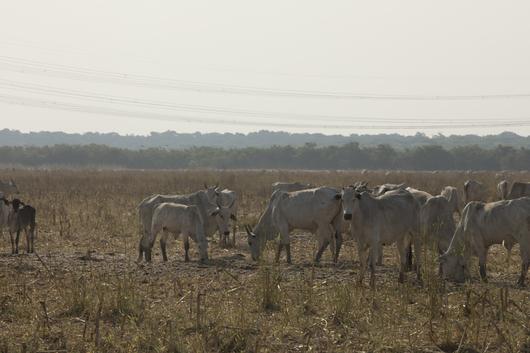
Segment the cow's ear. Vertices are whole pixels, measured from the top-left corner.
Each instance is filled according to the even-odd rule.
[[[337,200],[340,200],[342,198],[341,194],[336,194],[334,198]]]

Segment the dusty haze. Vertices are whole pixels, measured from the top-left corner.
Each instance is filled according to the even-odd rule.
[[[420,131],[427,133],[496,133],[507,130],[523,135],[530,135],[530,23],[527,19],[530,3],[523,1],[498,2],[426,1],[282,1],[260,2],[238,1],[164,1],[135,3],[128,1],[25,1],[11,2],[0,14],[0,126],[24,131],[57,130],[72,132],[94,131],[145,134],[151,131],[175,130],[179,132],[246,132],[264,129],[296,132],[351,133],[396,132],[410,134]]]

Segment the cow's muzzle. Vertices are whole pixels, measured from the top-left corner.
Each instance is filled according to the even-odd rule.
[[[351,220],[352,218],[352,214],[348,213],[345,213],[344,216],[344,220]]]

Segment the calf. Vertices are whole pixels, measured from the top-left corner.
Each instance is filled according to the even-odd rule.
[[[232,226],[232,230],[233,244],[235,247],[236,239],[236,231],[237,231],[236,227],[238,207],[237,196],[236,192],[228,189],[224,189],[219,191],[218,198],[219,202],[217,203],[230,210],[230,219],[233,221]],[[228,234],[220,234],[220,239],[221,245],[227,245],[229,237]]]
[[[279,233],[280,237],[275,259],[278,263],[283,247],[286,251],[287,262],[291,264],[290,237],[290,232],[295,229],[306,230],[316,235],[319,246],[315,258],[315,262],[319,262],[324,250],[330,245],[334,261],[337,262],[342,242],[341,225],[341,195],[339,190],[328,187],[321,187],[293,192],[275,191],[272,195],[267,208],[260,218],[254,230],[247,226],[248,241],[253,261],[257,261],[261,255],[267,241],[275,239]]]
[[[208,261],[207,245],[207,241],[204,229],[203,221],[197,206],[189,206],[173,203],[162,203],[155,208],[152,219],[151,233],[154,240],[160,231],[163,231],[160,242],[163,260],[167,261],[166,245],[168,234],[172,233],[176,236],[181,234],[183,238],[185,254],[185,261],[189,262],[189,238],[191,237],[198,246],[198,250],[201,262]]]
[[[11,208],[8,215],[8,223],[12,248],[12,254],[18,254],[19,250],[20,231],[24,230],[26,237],[26,249],[27,253],[34,253],[34,243],[36,223],[35,221],[36,217],[36,209],[29,205],[26,205],[18,199],[16,198],[10,202],[5,199],[2,199],[5,204],[11,204]]]

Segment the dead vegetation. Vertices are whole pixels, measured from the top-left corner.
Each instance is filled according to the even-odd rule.
[[[451,172],[430,173],[246,171],[43,171],[3,170],[0,178],[14,177],[21,191],[20,197],[37,208],[38,231],[35,246],[36,254],[11,256],[5,230],[0,249],[0,352],[354,352],[528,352],[530,348],[530,290],[514,287],[520,264],[516,246],[508,269],[505,250],[499,246],[490,251],[489,283],[479,283],[477,270],[472,283],[459,286],[438,281],[436,256],[429,251],[424,268],[424,287],[417,286],[410,273],[405,284],[398,285],[395,247],[385,247],[384,265],[377,270],[377,290],[355,284],[358,267],[354,241],[347,240],[337,266],[332,264],[330,253],[326,251],[321,265],[314,267],[311,260],[316,249],[311,238],[297,232],[293,237],[293,265],[271,263],[272,251],[257,265],[250,260],[242,233],[235,248],[223,249],[214,241],[209,248],[211,261],[210,265],[200,265],[193,249],[190,264],[183,261],[180,241],[169,245],[170,261],[163,264],[156,243],[153,264],[135,264],[139,229],[135,207],[146,195],[154,193],[187,193],[200,188],[204,182],[220,184],[238,192],[240,196],[240,223],[255,223],[269,196],[271,183],[280,180],[342,186],[363,179],[371,183],[402,182],[436,194],[446,185],[461,186],[466,179],[473,178],[488,184],[492,196],[501,177],[491,173],[474,174]],[[510,180],[528,180],[530,173],[501,176]]]

